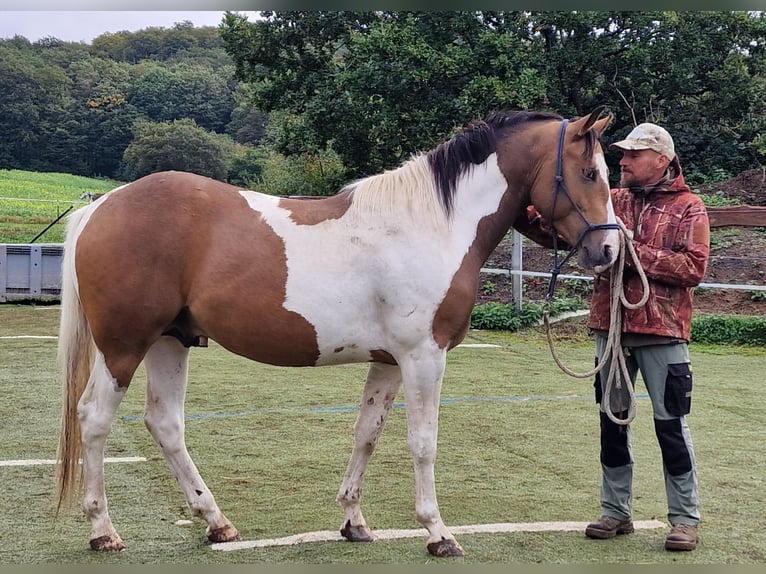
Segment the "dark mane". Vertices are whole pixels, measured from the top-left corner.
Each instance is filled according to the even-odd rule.
[[[450,139],[436,147],[426,155],[436,183],[438,193],[447,215],[451,215],[456,183],[458,179],[475,165],[483,163],[496,149],[498,132],[513,131],[528,122],[562,120],[560,115],[549,112],[527,111],[506,111],[494,113],[483,120],[473,121]],[[593,149],[593,141],[588,148]]]

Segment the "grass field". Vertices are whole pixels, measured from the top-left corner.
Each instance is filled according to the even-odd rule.
[[[497,348],[458,348],[451,352],[444,386],[436,476],[441,511],[448,525],[552,521],[588,522],[598,516],[598,418],[590,380],[569,378],[554,364],[542,332],[531,330],[516,334],[472,331],[466,342],[496,344]],[[228,353],[212,342],[210,348],[192,350],[191,381],[187,399],[187,446],[220,505],[246,539],[274,538],[305,532],[337,529],[343,516],[334,499],[351,449],[352,429],[366,371],[365,365],[304,369],[275,368],[254,363]],[[106,478],[112,518],[129,548],[120,554],[100,554],[87,550],[89,527],[77,507],[53,520],[54,469],[51,465],[0,466],[4,492],[0,507],[5,522],[0,530],[0,563],[102,564],[197,563],[434,563],[425,550],[425,536],[363,544],[326,542],[225,552],[213,551],[205,541],[203,523],[192,518],[179,489],[141,420],[145,381],[140,371],[120,409],[107,445],[107,457],[142,456],[147,462],[106,464]],[[762,519],[766,511],[766,461],[762,451],[766,393],[762,380],[765,350],[692,346],[696,393],[690,419],[699,466],[703,516],[700,547],[692,553],[667,553],[662,547],[666,529],[648,529],[610,541],[592,541],[579,532],[524,532],[457,535],[468,556],[448,563],[557,563],[752,564],[766,561]],[[11,338],[56,336],[58,307],[0,305],[0,378],[2,383],[0,461],[54,458],[58,432],[59,392],[55,368],[55,338]],[[407,448],[404,409],[396,408],[367,471],[363,507],[372,529],[415,528],[412,460]],[[666,509],[659,454],[651,421],[651,407],[639,384],[638,416],[633,425],[636,460],[635,520],[665,520]],[[564,363],[583,372],[593,364],[590,340],[567,339],[556,347]]]
[[[51,223],[72,206],[79,207],[90,200],[82,196],[92,193],[104,193],[118,186],[119,182],[103,179],[95,179],[60,173],[47,173],[0,169],[0,243],[29,243]],[[37,242],[58,243],[63,241],[64,223],[60,222],[54,225],[39,238]]]

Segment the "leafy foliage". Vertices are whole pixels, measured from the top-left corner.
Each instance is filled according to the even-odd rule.
[[[259,157],[283,154],[285,166],[321,155],[336,158],[341,169],[311,174],[311,186],[325,193],[339,183],[390,168],[446,139],[457,126],[501,108],[550,109],[567,116],[582,115],[603,104],[615,115],[608,139],[622,138],[637,123],[654,120],[672,132],[690,184],[702,184],[761,165],[766,153],[766,13],[738,11],[428,11],[265,11],[257,22],[229,12],[218,29],[181,22],[172,27],[104,34],[88,45],[49,38],[32,43],[22,37],[0,40],[0,167],[115,177],[125,175],[124,154],[136,136],[138,123],[193,120],[200,129],[226,135],[243,146],[269,146]],[[228,145],[227,167],[253,155]],[[618,153],[606,151],[612,173],[617,174]],[[207,153],[216,155],[215,137],[195,142],[214,145]],[[132,147],[131,160],[135,166],[137,149],[148,152],[148,147]]]
[[[195,121],[197,125],[210,131],[222,133],[229,122],[235,103],[232,91],[225,80],[230,75],[226,69],[220,70],[197,66],[191,63],[185,63],[174,66],[157,65],[133,83],[130,87],[127,101],[152,121],[168,121],[182,119],[190,119]]]
[[[331,150],[323,150],[313,154],[284,156],[269,146],[263,145],[256,148],[242,146],[239,153],[232,162],[229,168],[229,179],[235,184],[267,194],[285,196],[322,196],[337,194],[345,181],[345,170],[336,153]]]
[[[236,64],[237,78],[252,84],[255,104],[266,112],[281,111],[290,113],[284,118],[289,124],[275,142],[279,151],[289,154],[330,146],[337,151],[352,174],[359,176],[394,167],[418,151],[429,149],[448,136],[456,124],[499,107],[533,108],[544,104],[544,80],[530,67],[530,53],[518,37],[486,26],[472,12],[395,13],[381,12],[305,13],[265,12],[265,19],[249,25],[241,16],[228,15],[221,33]]]
[[[766,101],[759,96],[764,92],[766,14],[735,12],[394,12],[264,12],[265,19],[253,22],[229,13],[220,28],[226,49],[234,61],[238,78],[252,86],[257,107],[265,111],[287,111],[296,118],[290,137],[276,143],[284,154],[332,145],[353,174],[361,175],[395,165],[415,151],[430,148],[458,124],[499,107],[549,108],[568,115],[582,115],[603,104],[614,113],[613,138],[623,137],[637,122],[652,121],[665,125],[673,135],[687,172],[705,174],[717,169],[734,174],[763,161],[765,148],[760,134],[766,131]],[[610,152],[609,163],[616,169],[617,155]]]
[[[217,136],[197,126],[193,120],[183,119],[170,122],[151,122],[145,121],[135,124],[135,138],[124,152],[124,175],[126,180],[132,180],[157,171],[170,170],[188,171],[220,180],[225,179],[227,172],[226,159],[234,144],[226,142],[222,136]]]
[[[498,330],[514,332],[540,323],[546,310],[552,318],[564,313],[582,309],[587,306],[580,297],[557,297],[548,305],[547,303],[527,302],[523,303],[520,310],[513,304],[496,303],[496,302],[485,303],[474,306],[471,317],[471,328],[486,330]]]
[[[766,346],[766,318],[752,316],[694,315],[692,322],[692,342],[715,344],[728,344],[754,346]]]

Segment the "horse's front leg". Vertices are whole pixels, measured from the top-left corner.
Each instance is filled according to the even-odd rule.
[[[379,363],[374,363],[370,366],[354,430],[354,446],[337,498],[344,512],[344,521],[341,527],[341,534],[350,541],[370,541],[375,538],[366,523],[361,511],[361,498],[364,476],[369,461],[385,426],[393,403],[401,384],[401,372],[398,366]]]
[[[414,461],[416,496],[416,518],[429,532],[427,547],[430,554],[440,557],[453,557],[464,556],[463,550],[442,520],[437,502],[434,471],[437,448],[440,394],[446,362],[446,349],[431,353],[422,349],[417,352],[417,356],[401,357],[400,364],[403,375],[408,431],[408,440]]]

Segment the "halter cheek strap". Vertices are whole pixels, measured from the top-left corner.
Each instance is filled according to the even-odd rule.
[[[566,129],[569,120],[563,119],[561,126],[558,145],[554,195],[551,213],[551,229],[553,242],[554,260],[554,265],[552,269],[547,298],[549,303],[552,299],[557,278],[562,268],[571,257],[580,247],[584,238],[589,232],[597,230],[620,229],[620,223],[591,224],[583,212],[572,198],[564,182],[563,169],[563,152]],[[559,193],[563,193],[567,198],[586,224],[586,227],[568,253],[559,263],[558,258],[558,233],[553,218]]]

